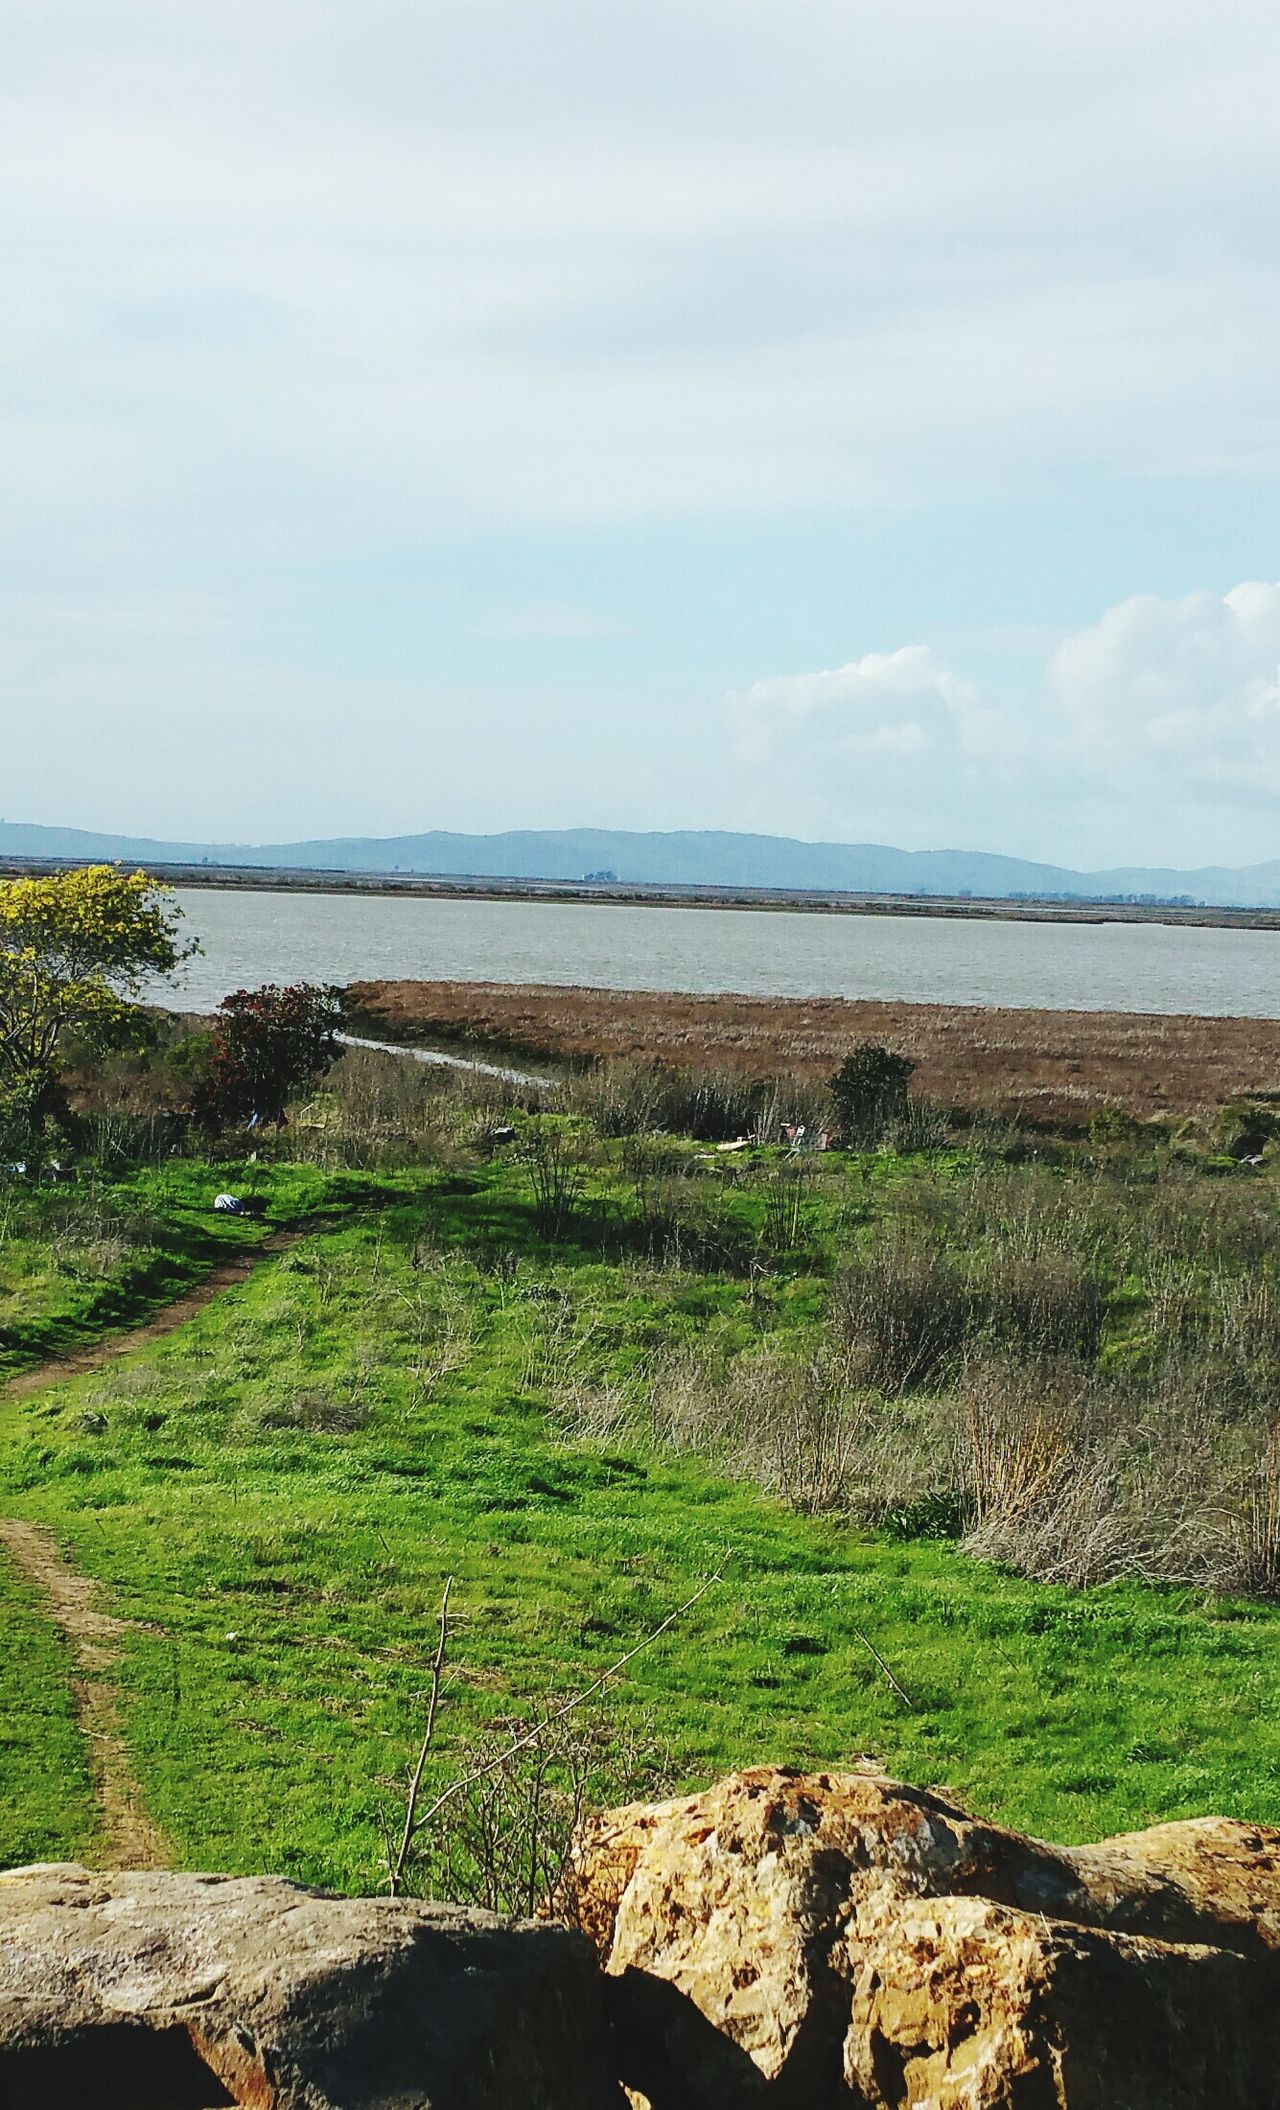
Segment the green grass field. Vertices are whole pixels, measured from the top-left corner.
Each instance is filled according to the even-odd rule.
[[[70,1186],[0,1188],[0,1380],[44,1358],[68,1354],[110,1332],[138,1323],[202,1279],[221,1259],[262,1242],[262,1226],[212,1212],[212,1199],[224,1187],[258,1191],[267,1200],[272,1224],[286,1226],[345,1211],[377,1196],[376,1185],[360,1175],[326,1174],[309,1165],[177,1162],[111,1177],[89,1171]]]
[[[70,1682],[73,1665],[61,1637],[46,1617],[34,1590],[16,1576],[0,1551],[0,1819],[0,1865],[91,1857],[98,1840],[98,1824],[83,1742],[75,1720]]]
[[[649,1342],[721,1342],[728,1354],[768,1328],[803,1337],[826,1293],[818,1260],[802,1248],[762,1286],[747,1266],[658,1268],[626,1250],[606,1179],[575,1234],[551,1246],[536,1235],[524,1175],[502,1162],[459,1170],[339,1175],[276,1166],[271,1191],[281,1217],[349,1210],[127,1363],[0,1407],[0,1501],[4,1513],[44,1522],[134,1630],[118,1669],[124,1731],[152,1813],[189,1866],[275,1870],[345,1890],[379,1886],[382,1830],[418,1740],[442,1582],[454,1576],[453,1665],[432,1778],[443,1778],[460,1740],[571,1691],[619,1656],[720,1567],[724,1579],[617,1684],[610,1715],[663,1748],[667,1778],[682,1785],[761,1760],[837,1763],[868,1752],[915,1783],[946,1785],[986,1815],[1069,1841],[1205,1810],[1280,1823],[1280,1610],[1127,1584],[1080,1594],[1031,1584],[934,1541],[903,1541],[798,1513],[630,1430],[595,1442],[563,1437],[547,1408],[565,1362],[602,1382],[631,1370]],[[66,1695],[65,1654],[24,1589],[6,1581],[0,1861],[79,1853],[92,1843],[92,1807]],[[15,1325],[14,1356],[30,1356],[45,1324],[88,1327],[101,1308],[48,1285]],[[912,1170],[887,1160],[840,1189],[839,1216],[850,1236]],[[150,1200],[176,1223],[204,1197],[207,1167],[154,1174]],[[214,1232],[204,1217],[175,1265],[207,1266]],[[750,1194],[725,1206],[748,1232],[762,1205]]]

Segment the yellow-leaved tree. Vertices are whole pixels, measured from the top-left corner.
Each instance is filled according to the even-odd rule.
[[[101,865],[0,883],[0,1128],[40,1134],[56,1101],[60,1050],[70,1032],[90,1041],[108,1039],[130,1012],[148,977],[169,974],[197,948],[179,943],[179,914],[169,893],[146,873]]]

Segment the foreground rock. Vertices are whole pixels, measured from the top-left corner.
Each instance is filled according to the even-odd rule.
[[[604,1976],[581,1934],[418,1902],[332,1899],[281,1880],[33,1868],[0,1876],[0,2110],[208,2110],[237,2103],[253,2110],[621,2110],[624,2095],[655,2110],[1280,2110],[1280,1833],[1217,1820],[1167,1826],[1084,1849],[1053,1848],[974,1820],[945,1801],[869,1771],[807,1775],[770,1767],[737,1775],[699,1796],[598,1818],[579,1839],[566,1896],[605,1957]]]
[[[1059,1850],[973,1820],[938,1797],[899,1786],[875,1772],[807,1775],[772,1768],[742,1773],[691,1799],[615,1812],[594,1822],[580,1841],[573,1880],[577,1910],[599,1944],[611,1977],[620,2066],[634,2102],[666,2110],[763,2103],[791,2110],[903,2110],[1263,2110],[1280,2103],[1280,1833],[1220,1820],[1175,1824],[1085,1849]]]
[[[582,1937],[547,1925],[512,1925],[484,1914],[410,1902],[329,1898],[282,1880],[130,1873],[98,1875],[72,1865],[15,1871],[0,1878],[0,2105],[11,2110],[208,2110],[237,2103],[259,2110],[602,2110],[622,2102],[611,2073],[594,1958]]]

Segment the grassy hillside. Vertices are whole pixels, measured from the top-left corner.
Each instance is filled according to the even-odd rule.
[[[182,1161],[111,1172],[88,1166],[67,1184],[0,1183],[0,1382],[44,1358],[70,1355],[110,1331],[136,1325],[233,1256],[257,1252],[267,1235],[262,1225],[211,1212],[214,1195],[229,1186],[259,1190],[276,1229],[338,1213],[372,1199],[377,1189],[361,1176],[325,1173],[315,1166],[246,1164],[233,1159],[217,1163]]]
[[[288,1140],[319,1162],[251,1168],[285,1215],[352,1206],[138,1356],[0,1408],[0,1510],[45,1524],[129,1626],[117,1674],[126,1739],[151,1809],[187,1865],[275,1869],[345,1889],[373,1888],[422,1721],[441,1589],[454,1576],[453,1666],[428,1782],[445,1782],[484,1729],[523,1720],[608,1666],[718,1570],[722,1579],[605,1697],[597,1792],[700,1781],[734,1763],[875,1756],[916,1782],[945,1784],[990,1815],[1068,1840],[1209,1809],[1280,1823],[1280,1614],[1271,1603],[1209,1592],[1204,1563],[1177,1588],[1143,1586],[1113,1545],[1106,1587],[1072,1591],[972,1557],[958,1543],[1000,1543],[1033,1574],[1046,1568],[1024,1514],[997,1516],[978,1470],[992,1441],[1006,1474],[1030,1457],[1060,1473],[1044,1499],[1069,1519],[1070,1458],[1096,1460],[1098,1416],[1132,1420],[1120,1464],[1149,1508],[1154,1460],[1227,1483],[1265,1425],[1267,1371],[1228,1357],[1213,1312],[1268,1277],[1274,1171],[1238,1185],[1199,1164],[1092,1158],[1020,1166],[955,1149],[840,1155],[804,1171],[767,1148],[729,1159],[685,1141],[606,1137],[583,1115],[535,1125],[513,1152],[436,1079],[404,1079],[367,1061]],[[0,1748],[0,1860],[83,1851],[91,1818],[71,1733],[62,1652],[27,1593],[10,1586],[17,1641],[5,1669],[8,1732]],[[1061,1456],[1063,1419],[982,1422],[993,1369],[1026,1364],[1033,1350],[1079,1418]],[[1152,1443],[1152,1401],[1189,1398],[1191,1361],[1152,1377],[1167,1335],[1215,1355],[1232,1416],[1212,1428],[1167,1420]],[[175,1225],[229,1170],[190,1164],[140,1179]],[[19,1256],[50,1314],[88,1324],[85,1305],[40,1269],[34,1220]],[[921,1364],[899,1353],[949,1297],[954,1332]],[[548,1162],[568,1181],[558,1216],[545,1191]],[[1049,1304],[1023,1292],[1052,1276]]]

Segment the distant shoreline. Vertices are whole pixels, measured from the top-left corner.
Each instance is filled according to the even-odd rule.
[[[1154,902],[889,894],[672,884],[465,877],[314,870],[280,867],[186,865],[155,862],[145,867],[164,883],[184,888],[230,891],[352,894],[433,899],[492,900],[805,913],[1090,924],[1133,923],[1280,931],[1280,909],[1197,906]],[[19,877],[75,869],[102,859],[0,858],[0,877]]]

